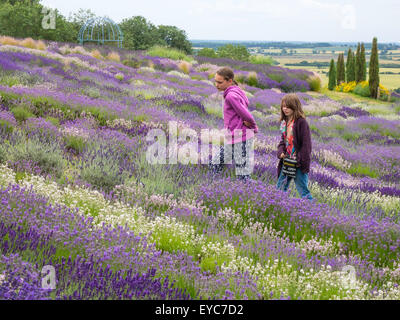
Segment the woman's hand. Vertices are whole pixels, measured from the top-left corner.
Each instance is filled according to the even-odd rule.
[[[285,154],[283,153],[281,153],[280,157],[282,160],[285,156]]]

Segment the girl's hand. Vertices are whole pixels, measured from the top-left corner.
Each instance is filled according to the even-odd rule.
[[[283,153],[281,153],[280,157],[282,160],[285,156],[285,154]]]
[[[246,121],[243,122],[243,123],[246,127],[251,128],[252,126],[250,122]]]

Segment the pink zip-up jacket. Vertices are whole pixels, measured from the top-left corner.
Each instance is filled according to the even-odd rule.
[[[224,128],[228,130],[227,143],[230,144],[241,142],[254,137],[254,134],[258,132],[258,128],[253,116],[248,109],[249,101],[244,91],[237,86],[234,85],[227,88],[224,92],[224,97],[225,99],[223,112],[224,118]],[[251,124],[251,128],[244,126],[244,120]],[[233,134],[236,128],[238,134]]]

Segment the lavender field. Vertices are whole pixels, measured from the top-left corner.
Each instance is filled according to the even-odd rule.
[[[94,50],[55,43],[30,48],[23,46],[2,43],[0,50],[0,299],[400,299],[400,103],[335,101],[311,90],[314,75],[307,71],[241,63],[230,60],[194,57],[189,61],[150,56],[146,53],[102,48]],[[228,165],[220,176],[214,178],[206,164],[149,164],[145,157],[150,143],[146,137],[153,128],[168,132],[169,123],[176,122],[179,133],[188,128],[195,130],[223,128],[222,99],[212,81],[216,70],[223,65],[231,66],[249,97],[251,110],[260,129],[255,140],[255,164],[251,181],[243,182],[236,179],[232,165]],[[288,194],[276,190],[278,160],[275,152],[280,139],[279,126],[280,99],[288,92],[296,91],[302,102],[312,133],[313,146],[309,188],[316,202],[299,199],[293,184]],[[56,287],[43,289],[43,266],[54,266]]]

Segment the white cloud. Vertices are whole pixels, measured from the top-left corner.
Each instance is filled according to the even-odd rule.
[[[250,14],[261,14],[279,18],[286,17],[294,14],[293,9],[288,5],[281,2],[257,0],[241,0],[237,1],[231,0],[216,0],[211,2],[207,1],[195,2],[197,3],[188,9],[189,14],[197,15],[210,14],[219,14],[224,13],[229,18],[229,14],[237,14],[241,15]],[[236,17],[240,19],[240,16]]]
[[[316,9],[322,11],[326,14],[328,14],[333,17],[335,20],[339,22],[341,27],[346,30],[356,30],[357,21],[356,10],[354,4],[344,4],[325,2],[321,2],[317,0],[301,0],[301,2],[304,6],[312,9]]]
[[[310,7],[315,8],[326,10],[329,10],[338,11],[340,8],[342,6],[337,3],[334,3],[322,2],[315,0],[301,0],[301,3],[306,6]]]

